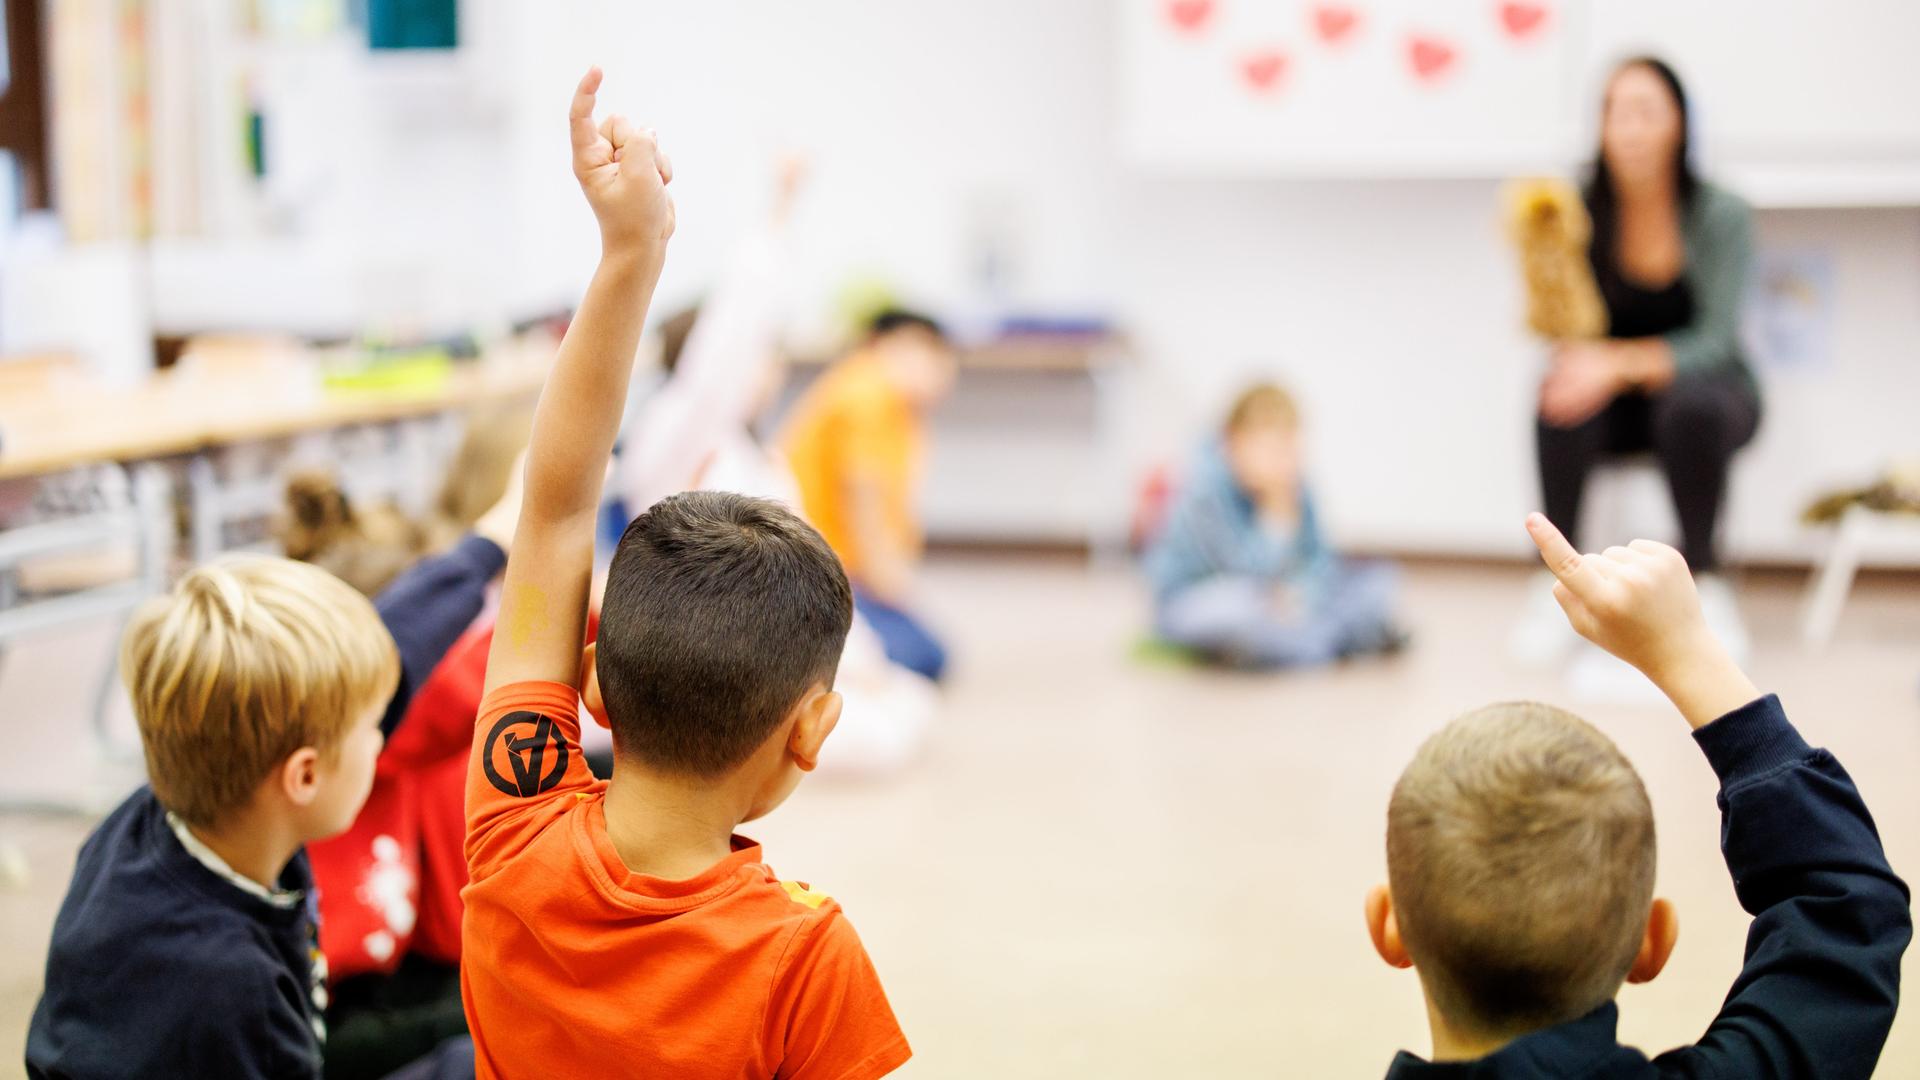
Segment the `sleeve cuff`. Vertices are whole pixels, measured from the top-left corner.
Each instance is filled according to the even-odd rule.
[[[1808,756],[1812,750],[1788,719],[1776,695],[1767,694],[1715,720],[1694,732],[1694,737],[1720,780],[1723,790]]]
[[[506,552],[495,542],[471,531],[456,545],[453,554],[476,570],[482,577],[489,580],[496,576],[504,569],[507,558]]]

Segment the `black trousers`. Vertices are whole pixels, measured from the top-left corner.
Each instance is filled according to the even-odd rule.
[[[1587,480],[1594,465],[1607,457],[1652,451],[1665,474],[1683,534],[1682,551],[1694,572],[1717,569],[1715,537],[1732,457],[1756,434],[1761,409],[1754,391],[1736,375],[1681,376],[1663,390],[1650,394],[1635,392],[1622,395],[1590,419],[1573,427],[1558,427],[1540,419],[1537,424],[1537,445],[1546,516],[1578,543],[1577,528]],[[1608,543],[1625,542],[1623,538],[1606,538]]]
[[[446,1077],[445,1064],[458,1058],[457,1047],[441,1047],[447,1040],[467,1035],[467,1025],[460,991],[458,968],[409,953],[392,975],[362,975],[343,980],[333,987],[332,1003],[327,1012],[328,1037],[323,1056],[326,1080],[378,1080],[413,1062],[421,1062],[419,1076]],[[471,1076],[471,1045],[466,1046],[466,1076]]]

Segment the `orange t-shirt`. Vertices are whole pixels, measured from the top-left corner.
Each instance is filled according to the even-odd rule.
[[[689,1078],[865,1078],[885,1076],[909,1058],[910,1052],[863,946],[837,903],[801,883],[780,881],[762,861],[760,846],[736,835],[731,855],[692,880],[674,881],[628,872],[607,834],[603,800],[606,784],[591,777],[578,746],[578,690],[561,683],[525,682],[499,688],[482,701],[467,786],[467,856],[471,880],[464,893],[462,993],[475,1045],[477,1077],[635,1076]]]
[[[869,354],[855,354],[820,376],[794,407],[782,437],[783,449],[800,489],[804,513],[840,557],[850,576],[857,581],[866,567],[855,536],[848,487],[856,481],[877,484],[882,500],[881,523],[899,550],[912,554],[918,551],[923,539],[914,506],[924,451],[922,420],[908,399],[887,379],[878,359]]]

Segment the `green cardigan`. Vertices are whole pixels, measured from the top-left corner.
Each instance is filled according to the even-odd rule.
[[[1741,343],[1741,317],[1752,268],[1752,217],[1749,205],[1738,195],[1704,181],[1699,184],[1682,228],[1688,266],[1683,273],[1693,293],[1695,316],[1690,324],[1663,336],[1671,351],[1676,374],[1685,375],[1723,372],[1735,374],[1758,393],[1758,384]]]

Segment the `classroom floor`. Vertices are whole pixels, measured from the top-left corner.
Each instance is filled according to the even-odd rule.
[[[1577,708],[1617,739],[1645,776],[1661,826],[1660,892],[1680,906],[1682,944],[1661,979],[1623,994],[1623,1037],[1653,1051],[1693,1039],[1713,1014],[1739,966],[1745,923],[1718,857],[1713,777],[1675,714],[1649,704],[1581,704],[1558,675],[1515,668],[1502,648],[1527,580],[1519,567],[1416,565],[1407,576],[1407,609],[1417,642],[1405,657],[1305,675],[1217,675],[1140,661],[1130,650],[1143,603],[1129,576],[1063,559],[948,555],[930,568],[924,591],[957,655],[944,721],[917,767],[885,782],[811,781],[771,819],[742,830],[764,842],[775,869],[839,897],[860,929],[917,1053],[903,1077],[1378,1077],[1397,1048],[1427,1049],[1416,978],[1384,967],[1370,952],[1358,913],[1364,889],[1383,878],[1382,823],[1389,786],[1423,735],[1456,713],[1497,698],[1538,697]],[[1920,870],[1920,596],[1910,578],[1862,583],[1831,650],[1812,656],[1794,638],[1799,575],[1749,579],[1743,600],[1756,638],[1755,680],[1779,692],[1811,740],[1829,746],[1850,768],[1873,807],[1897,870]],[[58,722],[79,729],[108,629],[78,630],[13,652],[0,669],[0,734],[15,764],[34,760],[34,780],[68,788],[77,780],[69,736],[48,745]],[[27,885],[0,893],[0,1062],[16,1063],[39,982],[46,936],[85,824],[74,819],[0,815],[0,840],[23,848],[32,868]],[[1896,1024],[1879,1076],[1920,1076],[1920,1021],[1911,1009]]]

